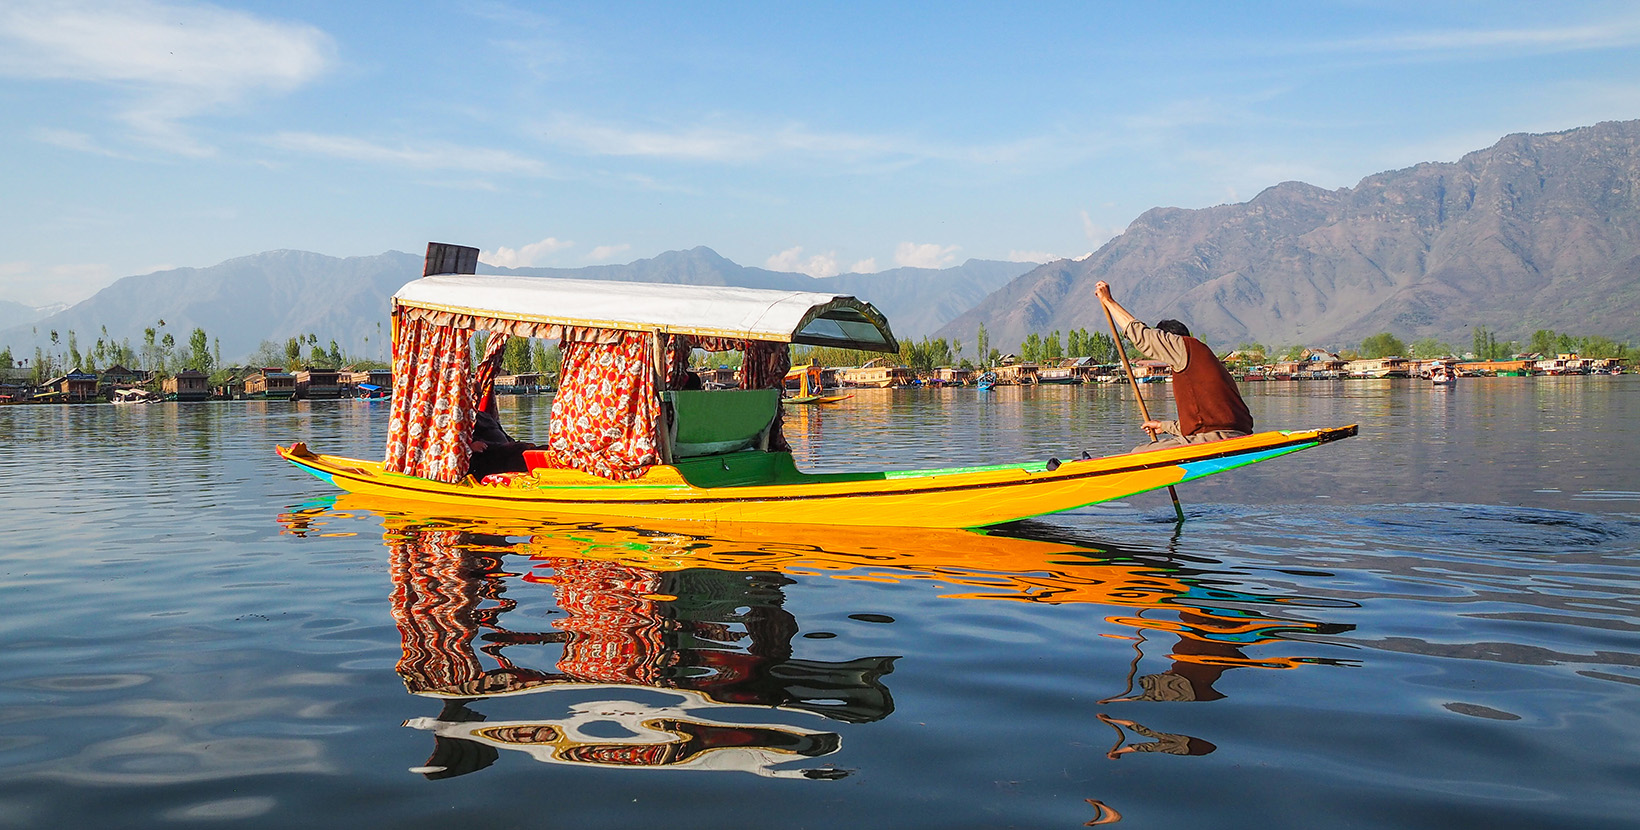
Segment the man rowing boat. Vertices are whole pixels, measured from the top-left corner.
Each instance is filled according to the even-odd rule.
[[[1208,346],[1192,336],[1184,324],[1176,320],[1162,320],[1154,328],[1145,325],[1112,298],[1109,284],[1100,280],[1095,287],[1096,294],[1129,341],[1150,358],[1167,363],[1173,372],[1173,392],[1178,412],[1177,420],[1147,420],[1142,426],[1158,440],[1135,449],[1141,451],[1204,443],[1249,435],[1253,430],[1253,420],[1231,376]]]

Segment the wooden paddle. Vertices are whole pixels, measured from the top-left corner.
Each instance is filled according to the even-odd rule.
[[[1129,379],[1136,396],[1143,420],[1148,423],[1150,419],[1147,406],[1122,344],[1122,336],[1117,327],[1110,309],[1101,303],[1112,331],[1116,346],[1123,368]],[[1175,489],[1171,484],[1166,487],[1172,500],[1178,522],[1182,522],[1185,518],[1181,503]],[[1145,430],[1153,443],[1157,440],[1155,432],[1149,429]]]

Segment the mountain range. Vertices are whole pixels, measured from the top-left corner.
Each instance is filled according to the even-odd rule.
[[[1247,342],[1341,348],[1386,330],[1407,341],[1430,336],[1466,349],[1474,326],[1486,326],[1500,340],[1525,341],[1537,328],[1630,341],[1640,338],[1640,121],[1609,122],[1552,134],[1516,134],[1450,163],[1428,163],[1369,176],[1353,187],[1329,190],[1300,182],[1277,183],[1246,202],[1199,209],[1155,207],[1089,257],[1040,265],[974,260],[946,270],[906,268],[822,278],[739,265],[702,246],[625,264],[574,268],[479,268],[484,273],[828,291],[859,296],[884,310],[902,341],[931,334],[972,344],[981,323],[996,347],[1010,352],[1031,332],[1105,329],[1093,288],[1100,279],[1111,283],[1117,298],[1141,319],[1178,318],[1222,351]],[[261,342],[311,332],[362,358],[384,356],[388,297],[421,271],[421,256],[394,251],[346,259],[287,249],[238,258],[207,268],[182,268],[122,279],[85,301],[39,320],[40,310],[0,301],[0,343],[21,356],[56,332],[76,331],[83,351],[103,333],[139,346],[143,329],[161,320],[180,343],[196,325],[216,338],[229,361],[248,354]]]
[[[196,326],[220,341],[220,352],[230,363],[253,352],[264,339],[279,342],[300,333],[315,333],[323,346],[332,338],[346,353],[368,358],[385,357],[389,299],[403,284],[422,275],[423,257],[396,251],[370,256],[337,258],[309,252],[284,250],[237,258],[207,268],[182,268],[123,278],[86,300],[49,316],[0,329],[0,347],[9,346],[20,360],[35,347],[48,345],[50,331],[58,332],[62,343],[73,330],[81,350],[86,352],[104,332],[115,342],[126,340],[140,350],[144,329],[165,320],[164,329],[183,345]],[[974,260],[945,269],[898,268],[872,274],[847,274],[823,278],[738,265],[704,246],[625,264],[576,268],[500,268],[480,264],[479,273],[770,288],[848,294],[867,298],[888,316],[898,337],[915,339],[926,335],[1033,266],[1029,263]]]
[[[1139,216],[1126,230],[1083,261],[1055,261],[1028,272],[940,329],[939,335],[971,341],[981,323],[994,344],[1018,344],[1029,332],[1107,327],[1093,288],[1098,280],[1110,282],[1115,298],[1141,319],[1177,318],[1221,351],[1249,341],[1274,345],[1348,346],[1386,330],[1407,341],[1429,336],[1468,349],[1472,326],[1486,326],[1501,340],[1525,341],[1538,328],[1631,341],[1640,334],[1640,122],[1627,120],[1543,135],[1515,134],[1451,163],[1429,163],[1367,177],[1354,187],[1328,190],[1299,182],[1278,183],[1247,202],[1200,209],[1155,208]]]

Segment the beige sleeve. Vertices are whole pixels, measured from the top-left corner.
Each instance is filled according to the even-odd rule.
[[[1183,338],[1177,335],[1155,329],[1135,320],[1126,327],[1125,336],[1139,348],[1150,359],[1166,362],[1174,372],[1183,371],[1187,364],[1188,354]]]

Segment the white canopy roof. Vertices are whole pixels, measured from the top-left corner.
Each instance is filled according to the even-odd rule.
[[[635,331],[650,331],[895,352],[899,348],[883,315],[869,304],[847,295],[750,288],[486,275],[444,275],[427,276],[404,285],[393,297],[394,307],[409,307],[502,320]]]

